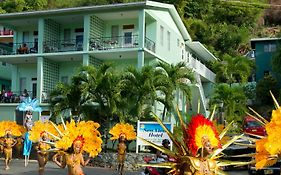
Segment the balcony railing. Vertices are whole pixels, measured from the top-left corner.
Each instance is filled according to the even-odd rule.
[[[196,58],[190,57],[189,60],[189,62],[192,68],[194,68],[200,75],[213,82],[215,82],[215,75],[216,77],[215,72],[214,74],[211,70],[198,60],[194,59]]]
[[[90,50],[108,50],[112,49],[129,48],[137,48],[139,45],[139,39],[138,35],[132,35],[130,36],[125,36],[109,37],[91,38],[90,41]],[[145,47],[150,50],[154,52],[155,52],[155,42],[154,42],[148,38],[145,38]]]
[[[24,43],[18,43],[8,44],[0,43],[0,55],[6,55],[23,54],[27,54],[38,53],[38,43],[36,42],[26,42]]]
[[[72,40],[57,40],[45,41],[43,45],[43,52],[46,53],[62,52],[77,51],[83,51],[83,41],[78,40],[74,39],[70,39]]]
[[[13,31],[11,30],[0,30],[0,36],[13,35]]]
[[[153,42],[153,41],[146,37],[145,40],[145,48],[146,48],[151,51],[155,53],[155,42]]]

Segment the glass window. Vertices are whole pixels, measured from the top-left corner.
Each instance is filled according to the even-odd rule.
[[[114,42],[118,41],[119,31],[119,26],[117,25],[113,25],[111,28],[111,33],[112,41],[116,41]]]
[[[264,52],[275,52],[277,48],[276,49],[276,44],[267,44],[265,45],[264,46]]]
[[[71,30],[69,29],[64,29],[64,41],[70,41],[71,39]]]
[[[170,35],[171,35],[169,31],[167,31],[167,47],[169,52],[171,48],[171,45],[170,41],[171,37]]]
[[[164,27],[162,26],[160,26],[160,43],[163,47],[164,43]]]
[[[27,31],[25,32],[23,32],[23,41],[22,39],[23,43],[27,43],[29,40],[29,32]]]
[[[20,80],[20,88],[21,94],[24,90],[25,88],[26,90],[26,77],[21,77]]]
[[[125,45],[132,44],[132,32],[124,32],[124,43]]]

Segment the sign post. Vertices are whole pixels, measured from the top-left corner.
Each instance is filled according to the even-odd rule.
[[[138,121],[137,126],[137,135],[138,137],[136,143],[136,153],[139,153],[140,149],[148,144],[145,143],[141,140],[138,138],[140,137],[153,143],[157,145],[162,146],[162,140],[166,139],[170,140],[171,146],[171,150],[172,148],[172,144],[171,140],[168,135],[161,126],[158,122],[148,122]],[[173,130],[173,125],[170,123],[164,123],[164,124],[169,131],[172,132]]]

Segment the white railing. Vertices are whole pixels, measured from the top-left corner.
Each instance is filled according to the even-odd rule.
[[[212,72],[212,71],[199,61],[194,58],[190,56],[188,60],[188,63],[190,66],[192,68],[199,74],[205,78],[212,82],[215,82],[215,77],[216,77],[215,73]]]
[[[202,103],[204,111],[205,113],[206,109],[206,104],[207,106],[206,102],[207,102],[204,91],[203,86],[201,82],[200,75],[196,73],[195,76],[196,80],[199,90]]]

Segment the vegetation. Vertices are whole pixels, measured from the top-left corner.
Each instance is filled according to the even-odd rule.
[[[189,85],[193,80],[193,74],[190,69],[188,69],[184,63],[179,63],[175,65],[168,65],[160,62],[157,67],[145,66],[140,70],[134,67],[130,67],[123,71],[118,72],[109,64],[104,64],[97,68],[90,66],[83,66],[72,79],[70,84],[65,84],[59,83],[51,94],[50,108],[55,117],[60,114],[66,112],[71,111],[71,113],[77,115],[79,121],[82,117],[93,120],[101,124],[106,145],[108,138],[108,130],[105,128],[110,128],[112,124],[121,121],[131,123],[135,123],[139,120],[151,120],[150,115],[155,105],[155,101],[161,102],[168,113],[174,111],[174,106],[172,105],[175,100],[174,93],[178,90],[182,90],[188,99],[190,95]]]
[[[273,105],[272,97],[271,96],[269,92],[270,90],[275,95],[273,96],[278,96],[279,94],[278,86],[277,81],[273,76],[269,75],[267,76],[266,76],[261,80],[257,83],[256,91],[259,95],[258,97],[259,101],[260,101],[264,104],[269,104]]]

